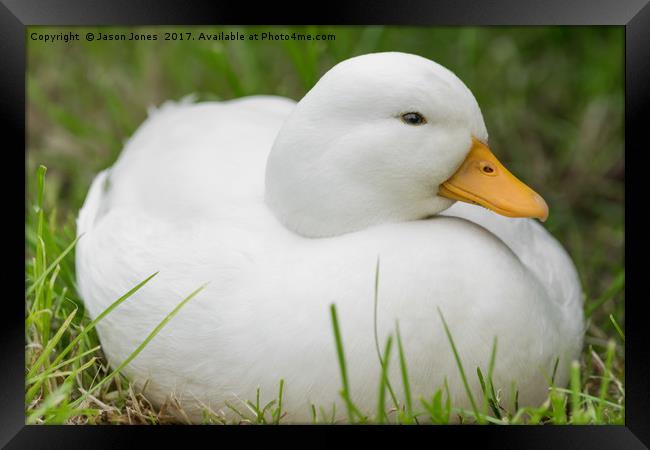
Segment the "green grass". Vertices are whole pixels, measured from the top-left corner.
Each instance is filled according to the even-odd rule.
[[[562,242],[576,263],[586,295],[585,312],[588,322],[584,351],[572,369],[569,387],[549,385],[549,398],[536,409],[502,404],[491,382],[492,367],[500,355],[495,341],[488,369],[462,366],[462,355],[456,352],[460,378],[478,377],[484,396],[474,399],[471,411],[458,411],[444,386],[427,398],[412,398],[408,377],[408,350],[402,344],[397,323],[392,337],[376,352],[382,366],[375,417],[366,417],[355,407],[346,373],[345,351],[332,307],[333,334],[341,368],[342,392],[350,423],[447,423],[456,416],[469,423],[624,423],[624,299],[625,287],[624,248],[623,69],[623,29],[610,27],[562,27],[416,28],[394,27],[299,27],[295,30],[335,33],[337,41],[268,43],[234,42],[189,43],[176,41],[55,44],[28,43],[28,151],[25,246],[26,262],[26,421],[30,423],[176,423],[164,408],[156,409],[118,371],[109,369],[94,328],[99,319],[91,322],[77,293],[74,269],[75,233],[74,219],[95,173],[113,163],[124,143],[146,116],[146,107],[195,92],[200,100],[224,99],[253,94],[277,94],[299,99],[330,66],[350,56],[374,51],[395,50],[416,53],[439,62],[454,71],[476,95],[490,132],[491,147],[510,169],[544,196],[552,209],[546,228]],[[258,397],[230,407],[243,423],[282,423],[284,381],[278,380],[277,398],[269,404],[261,405]],[[328,405],[312,405],[314,422],[332,423],[335,411]],[[388,378],[389,352],[397,352],[400,377],[394,381]],[[106,314],[130,297],[146,280],[113,302]],[[224,418],[206,409],[205,423],[224,423]],[[176,309],[151,333],[150,338],[175,315]],[[449,351],[454,351],[453,332],[448,329]],[[264,31],[263,26],[225,30]],[[189,30],[157,27],[157,32]],[[31,31],[61,31],[33,26]],[[180,307],[193,296],[178,300]]]

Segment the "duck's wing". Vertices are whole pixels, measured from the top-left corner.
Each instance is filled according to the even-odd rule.
[[[562,306],[570,317],[582,317],[583,294],[578,274],[574,264],[566,250],[562,246],[540,223],[532,219],[517,219],[505,217],[481,207],[460,202],[456,202],[453,206],[441,213],[443,215],[462,218],[482,226],[500,239],[516,254],[519,259],[535,276],[548,292],[548,296]]]
[[[241,246],[229,245],[233,241],[247,244],[246,225],[263,227],[270,218],[263,208],[264,166],[273,141],[286,116],[292,111],[295,101],[276,97],[251,97],[227,102],[191,103],[187,102],[167,103],[153,112],[128,142],[114,166],[99,173],[93,181],[77,219],[77,234],[82,236],[76,248],[77,278],[80,292],[91,312],[96,315],[117,298],[155,271],[163,271],[168,274],[189,272],[187,293],[215,276],[228,277],[232,266],[239,268],[246,266]],[[169,286],[179,286],[178,282],[165,284],[162,276],[157,278],[159,289]],[[163,298],[176,299],[180,292],[168,292]],[[199,261],[194,266],[185,261]]]
[[[95,209],[98,214],[116,207],[132,209],[164,218],[183,217],[188,220],[227,213],[239,205],[251,204],[251,199],[263,198],[265,162],[276,135],[284,121],[295,105],[294,100],[269,96],[255,96],[231,101],[194,103],[184,101],[164,104],[158,109],[150,110],[149,117],[129,140],[113,167],[101,176],[103,186],[101,198],[94,197],[103,204]]]

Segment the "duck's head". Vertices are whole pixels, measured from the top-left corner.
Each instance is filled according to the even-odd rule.
[[[488,149],[488,135],[480,109],[470,90],[449,70],[434,62],[415,55],[392,52],[362,55],[343,61],[328,71],[297,105],[279,132],[268,159],[266,171],[266,202],[281,222],[291,230],[308,237],[334,236],[383,223],[421,219],[442,212],[457,200],[479,204],[505,216],[547,218],[548,207],[541,197],[511,174]]]

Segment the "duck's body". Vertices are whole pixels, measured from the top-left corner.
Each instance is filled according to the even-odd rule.
[[[567,363],[579,353],[583,328],[580,284],[570,258],[549,233],[531,219],[509,219],[472,205],[457,203],[440,215],[423,220],[378,224],[327,237],[309,238],[290,229],[269,209],[264,180],[267,158],[281,127],[296,105],[293,101],[276,97],[252,97],[232,102],[166,105],[151,115],[127,145],[117,163],[95,179],[77,222],[81,237],[77,251],[77,272],[80,291],[92,318],[153,272],[160,273],[97,325],[104,350],[113,366],[122,362],[182,299],[206,282],[208,286],[189,302],[127,367],[125,373],[141,387],[147,380],[146,397],[159,404],[174,395],[192,421],[200,421],[203,406],[228,412],[223,401],[253,400],[259,386],[264,403],[275,397],[281,378],[285,380],[283,408],[288,414],[286,421],[311,422],[311,403],[329,410],[336,401],[337,417],[345,417],[339,394],[341,383],[329,308],[335,302],[341,327],[353,400],[366,414],[375,411],[380,371],[374,332],[375,268],[380,258],[377,323],[380,348],[398,320],[414,398],[429,397],[447,381],[456,407],[470,408],[438,311],[447,320],[467,374],[475,374],[477,365],[486,373],[495,335],[498,341],[494,381],[506,403],[515,382],[520,404],[537,404],[545,398],[556,358],[560,357],[555,383],[566,383]],[[393,384],[401,387],[398,362],[393,358],[390,369]],[[474,395],[481,399],[478,378],[469,376]]]

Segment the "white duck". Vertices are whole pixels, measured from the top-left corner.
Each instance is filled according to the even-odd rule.
[[[276,397],[280,378],[285,380],[283,400],[284,422],[310,422],[312,403],[330,410],[335,402],[338,418],[346,415],[339,393],[341,382],[329,309],[333,302],[337,305],[353,400],[365,414],[376,410],[380,365],[376,351],[373,325],[375,266],[381,258],[377,323],[380,347],[399,323],[414,398],[429,397],[447,380],[454,406],[470,408],[437,308],[448,323],[476,399],[482,399],[475,367],[486,372],[495,335],[498,339],[494,381],[508,407],[514,382],[522,405],[537,405],[545,399],[556,358],[560,358],[555,383],[567,383],[568,363],[580,353],[583,333],[582,293],[574,265],[560,244],[535,220],[502,216],[547,218],[548,210],[542,198],[508,172],[487,148],[488,136],[480,108],[468,88],[450,70],[419,56],[392,52],[363,55],[344,61],[327,72],[299,103],[280,97],[258,96],[223,102],[166,104],[152,113],[127,144],[115,166],[97,175],[78,218],[77,274],[80,292],[92,318],[155,270],[160,273],[101,322],[97,329],[110,364],[121,363],[183,298],[205,282],[209,285],[186,305],[124,370],[140,388],[147,382],[145,396],[159,405],[173,394],[192,421],[200,421],[202,408],[227,411],[223,401],[254,400],[258,386],[264,402]],[[395,351],[389,374],[398,395],[403,391]],[[455,200],[482,205],[492,211]]]

